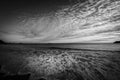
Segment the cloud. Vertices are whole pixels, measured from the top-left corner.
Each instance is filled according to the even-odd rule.
[[[89,4],[89,2],[86,2],[82,4],[77,4],[71,7],[71,6],[68,7],[64,9],[59,10],[56,12],[52,13],[48,15],[43,16],[36,19],[29,18],[25,20],[24,21],[24,22],[17,23],[14,27],[10,27],[11,30],[10,31],[6,28],[2,31],[7,30],[8,33],[10,34],[1,32],[0,34],[0,38],[9,42],[34,43],[77,43],[111,43],[115,41],[120,40],[120,1],[104,0],[94,0],[97,2],[93,3],[95,2]]]

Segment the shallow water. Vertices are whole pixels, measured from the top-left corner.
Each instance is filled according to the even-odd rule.
[[[86,49],[99,50],[120,50],[120,44],[74,44],[76,45],[72,44],[74,45],[65,45],[62,47],[75,48],[82,49]]]
[[[66,44],[39,44],[41,45],[37,44],[39,45],[34,45],[34,44],[29,46],[29,44],[27,45],[26,46],[38,48],[45,47],[54,47],[67,48],[81,49],[85,49],[96,50],[109,50],[116,51],[120,51],[120,44],[104,43],[106,44],[94,43],[89,44],[85,43],[86,44],[82,43],[80,44],[79,42],[78,44],[76,43],[68,44],[70,43]]]
[[[39,80],[40,78],[44,78],[47,80],[120,80],[120,55],[120,51],[116,51],[116,46],[118,50],[119,45],[109,44],[80,44],[43,44],[35,45],[25,44],[27,45],[19,44],[10,44],[8,45],[0,45],[0,65],[2,65],[2,70],[6,70],[7,72],[5,73],[10,73],[9,77],[12,74],[17,75],[15,74],[23,75],[28,73],[32,73],[31,74],[28,80]],[[6,79],[6,77],[3,77],[3,80],[9,80],[11,79]],[[58,47],[63,47],[61,48],[56,48]],[[115,50],[115,51],[109,51],[111,50]],[[18,76],[17,80],[20,78]],[[50,48],[50,47],[54,47],[55,48]],[[11,80],[15,80],[17,79],[13,79]],[[108,47],[111,46],[113,47]],[[19,79],[22,80],[24,79]]]

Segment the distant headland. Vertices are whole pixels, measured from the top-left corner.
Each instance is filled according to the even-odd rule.
[[[6,44],[6,42],[5,42],[1,40],[0,39],[0,44]]]
[[[113,43],[120,43],[120,41],[116,41]]]

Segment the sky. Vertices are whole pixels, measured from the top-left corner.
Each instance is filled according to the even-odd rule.
[[[87,1],[81,0],[51,0],[51,1],[44,0],[40,2],[34,2],[36,1],[30,2],[21,2],[23,1],[17,2],[17,1],[13,3],[12,1],[8,2],[3,2],[0,9],[1,12],[0,17],[0,39],[6,42],[15,43],[112,43],[120,40],[120,0],[85,0]]]

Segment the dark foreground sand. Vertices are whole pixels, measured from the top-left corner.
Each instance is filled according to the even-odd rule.
[[[49,48],[36,48],[24,45],[0,45],[0,59],[1,71],[0,76],[2,80],[120,80],[120,51],[95,50],[79,49],[61,48],[57,48],[53,47]]]

